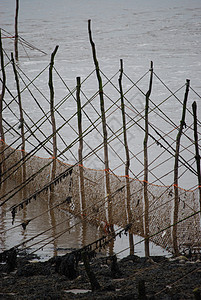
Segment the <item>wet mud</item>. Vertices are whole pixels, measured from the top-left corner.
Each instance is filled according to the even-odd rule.
[[[111,257],[102,257],[101,255],[91,258],[86,261],[83,256],[81,260],[77,261],[75,256],[67,254],[61,257],[55,257],[45,262],[37,261],[36,258],[27,254],[14,252],[9,254],[6,259],[2,258],[2,262],[0,265],[0,299],[104,299],[168,299],[200,299],[201,293],[201,264],[200,257],[194,258],[193,260],[183,256],[178,258],[153,257],[149,258],[141,258],[134,255],[129,256],[117,261],[115,256]]]

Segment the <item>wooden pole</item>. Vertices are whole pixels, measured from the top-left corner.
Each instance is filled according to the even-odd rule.
[[[148,189],[148,146],[147,148],[148,142],[148,135],[149,131],[148,124],[149,101],[149,98],[152,90],[153,74],[153,62],[151,61],[150,73],[150,77],[149,88],[146,94],[145,113],[145,128],[144,147],[144,208],[145,212],[144,219],[145,239],[145,255],[147,258],[150,254],[149,249],[149,208]]]
[[[199,197],[199,201],[200,211],[201,209],[201,172],[200,157],[199,150],[198,139],[197,122],[197,105],[195,101],[194,101],[192,105],[193,112],[194,124],[194,136],[195,152],[195,156],[197,168],[198,178]],[[200,214],[200,221],[201,219],[201,212]]]
[[[78,154],[79,166],[80,184],[80,188],[81,206],[82,216],[84,216],[86,207],[85,198],[84,182],[83,167],[83,158],[82,154],[83,150],[83,146],[82,127],[82,114],[81,110],[80,91],[81,85],[80,81],[80,77],[77,77],[77,90],[76,94],[77,104],[77,109],[78,125],[79,143]]]
[[[119,85],[121,101],[121,108],[122,114],[123,128],[124,144],[126,156],[125,172],[126,184],[126,198],[127,216],[127,220],[130,225],[132,222],[132,215],[130,203],[130,185],[129,174],[130,160],[128,144],[127,140],[126,123],[125,111],[124,98],[122,85],[123,67],[123,61],[121,58],[120,63],[120,68]],[[130,255],[134,254],[134,245],[133,234],[131,233],[129,233],[129,239],[130,251]]]
[[[57,45],[51,55],[51,57],[49,69],[49,81],[48,83],[50,91],[50,108],[51,118],[53,137],[53,154],[52,163],[51,176],[50,181],[53,181],[55,177],[56,173],[56,166],[57,148],[56,129],[56,125],[54,113],[54,93],[53,78],[53,74],[54,58],[57,52],[59,46]],[[56,225],[54,210],[50,210],[50,221],[53,229],[52,230],[52,236],[54,237],[56,233],[55,228],[55,223]],[[49,207],[52,207],[52,205],[54,198],[54,184],[50,185],[50,190],[48,202]],[[55,239],[54,242],[54,255],[57,255],[57,244]]]
[[[89,38],[92,49],[92,53],[95,66],[96,70],[96,73],[99,85],[100,106],[101,111],[102,123],[103,132],[104,154],[105,173],[106,185],[107,200],[108,206],[108,216],[109,226],[111,231],[114,232],[113,220],[112,203],[111,192],[110,188],[109,167],[108,148],[107,141],[107,132],[106,121],[104,103],[103,91],[102,80],[100,73],[99,64],[96,56],[96,52],[95,45],[92,39],[91,26],[91,20],[88,20],[88,26]]]
[[[56,166],[57,148],[56,129],[56,125],[54,113],[54,93],[53,78],[53,74],[54,58],[58,49],[59,46],[57,45],[51,56],[51,59],[49,69],[49,80],[50,98],[50,106],[51,118],[53,137],[53,153],[52,166],[51,177],[51,181],[55,178],[56,170]],[[54,187],[55,186],[51,185],[50,190],[50,199],[53,195],[54,191]]]
[[[187,102],[189,89],[190,82],[187,78],[186,83],[186,89],[184,97],[183,105],[182,118],[180,122],[180,125],[176,140],[175,160],[174,169],[174,203],[173,218],[173,222],[174,226],[172,227],[173,249],[175,255],[178,256],[179,254],[178,244],[177,239],[177,226],[179,207],[179,200],[178,181],[178,166],[179,158],[180,142],[182,134],[183,128],[185,125],[186,106]]]
[[[3,119],[2,115],[3,109],[3,101],[5,93],[6,79],[6,77],[4,65],[4,59],[2,42],[1,33],[1,28],[0,30],[0,55],[1,61],[2,79],[2,88],[0,96],[0,152],[2,153],[0,157],[0,189],[1,187],[2,177],[2,173],[6,172],[5,171],[6,166],[5,165],[5,156],[4,151],[5,143],[5,139],[3,125]]]
[[[84,264],[86,272],[91,284],[92,291],[100,290],[101,288],[101,287],[97,279],[95,274],[92,270],[90,266],[88,255],[88,253],[87,252],[83,252],[82,255],[82,257]]]
[[[19,4],[19,0],[16,0],[16,6],[15,21],[15,38],[14,42],[15,54],[15,58],[17,62],[18,60],[18,20]]]
[[[21,130],[21,135],[22,143],[21,147],[22,165],[22,182],[23,184],[26,180],[26,164],[24,160],[25,160],[25,142],[24,125],[24,121],[22,105],[20,88],[18,76],[14,60],[13,55],[13,53],[11,53],[11,59],[13,67],[13,69],[15,77],[16,84],[18,96],[18,102],[20,114],[20,123],[19,127]],[[23,195],[25,199],[26,197],[26,186],[23,191]]]

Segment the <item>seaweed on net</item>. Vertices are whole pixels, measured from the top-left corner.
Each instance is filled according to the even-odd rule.
[[[16,208],[12,208],[11,212],[12,216],[12,226],[14,224],[16,213]]]
[[[70,204],[71,202],[72,197],[70,196],[69,195],[66,199],[67,204]]]
[[[31,220],[27,220],[22,223],[21,224],[22,228],[25,230],[27,226]]]

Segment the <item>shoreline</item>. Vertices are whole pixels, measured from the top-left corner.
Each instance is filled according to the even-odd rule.
[[[183,256],[175,258],[167,258],[163,256],[155,256],[147,258],[131,255],[117,261],[115,261],[114,256],[104,257],[99,253],[90,259],[90,271],[93,277],[98,282],[99,288],[95,287],[93,292],[88,273],[86,268],[86,264],[81,260],[76,264],[74,258],[69,258],[69,253],[60,257],[54,257],[45,262],[34,262],[35,256],[24,253],[19,253],[16,257],[15,266],[9,270],[8,262],[0,265],[0,299],[109,299],[197,299],[194,294],[201,295],[201,256],[199,253],[194,259]]]

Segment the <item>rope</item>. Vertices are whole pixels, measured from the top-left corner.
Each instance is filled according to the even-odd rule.
[[[177,224],[181,223],[186,220],[200,213],[201,211],[200,209],[199,211],[197,211],[194,213],[184,218],[179,220],[179,221],[164,228],[158,231],[153,234],[149,235],[149,238],[151,238],[165,231],[170,228],[171,228]],[[116,253],[116,255],[117,255],[129,249],[130,249],[130,247],[126,247],[128,248],[125,248],[122,250]],[[134,244],[134,246],[135,246],[145,241],[145,238],[140,241]]]
[[[159,133],[157,128],[153,125],[150,123],[151,127],[160,138],[160,140],[162,140],[167,144],[169,148],[168,149],[160,143],[165,150],[164,151],[161,155],[170,149],[173,151],[173,154],[171,151],[170,153],[171,157],[170,158],[174,155],[174,149],[173,148],[171,144],[167,142],[166,138],[165,140],[166,135],[170,138],[169,133],[163,136]],[[118,100],[119,102],[119,97],[118,99],[114,101],[106,94],[105,95],[112,103],[106,111],[107,114],[108,112],[108,116],[112,116],[117,109],[119,109],[119,106],[117,104]],[[96,122],[92,122],[85,132],[84,136],[88,135],[93,129],[97,129],[100,135],[102,135],[101,134],[97,128],[100,123],[100,121],[97,125],[97,123],[100,119],[100,115],[97,110],[95,110],[98,117],[95,121]],[[122,128],[119,129],[114,132],[111,127],[107,126],[111,131],[113,135],[108,139],[109,145],[112,141],[116,140],[120,140],[119,136],[123,133],[119,133]],[[58,113],[63,117],[58,111],[58,110],[68,98],[69,99],[72,95],[74,98],[73,94],[75,90],[75,89],[71,92],[61,100],[57,106],[55,106],[55,111]],[[136,124],[139,126],[139,122],[142,118],[143,120],[142,112],[138,112],[137,110],[134,111],[137,111],[137,116],[140,117],[137,121],[133,122],[134,120],[133,118],[130,118],[130,121],[126,124],[130,124],[128,123],[131,122],[133,123],[129,126],[129,129]],[[59,177],[53,182],[51,182],[46,185],[41,189],[48,188],[53,184],[57,182],[65,175],[69,172],[69,168],[62,173],[58,175],[62,177]],[[103,146],[101,142],[93,151],[92,151],[87,154],[84,159],[85,159],[96,153],[97,158],[98,156],[96,152],[100,150]],[[84,108],[89,104],[93,107],[92,101],[96,96],[98,93],[97,91],[90,99],[86,98],[87,102],[84,104],[82,108],[84,112],[85,114],[85,112]],[[159,108],[160,105],[169,99],[169,96],[168,98],[164,100],[157,106],[152,102],[154,106],[154,108],[150,109],[150,113],[152,112],[157,113],[156,110],[157,108],[161,112],[162,112]],[[29,182],[35,178],[43,169],[43,168],[38,171],[38,172],[34,173],[33,177],[31,176],[29,181],[24,182],[24,185],[21,186],[20,190]],[[74,139],[74,141],[62,151],[60,153],[64,153],[76,144],[77,140],[78,139]],[[192,157],[189,161],[184,160],[185,163],[182,162],[184,166],[188,166],[188,170],[189,169],[193,172],[194,169],[188,162],[192,160]],[[185,147],[184,146],[182,151],[186,150],[193,144],[192,140],[185,134],[190,141],[191,145]],[[49,140],[52,136],[51,134],[49,137],[42,142],[41,143],[43,147]],[[150,135],[152,138],[154,142],[150,145],[150,147],[159,141],[152,135]],[[34,149],[33,154],[34,153],[40,149],[41,149],[40,144]],[[171,124],[175,125],[174,122],[170,122],[171,120],[163,113],[164,116],[168,119],[168,123]],[[149,168],[159,157],[158,155],[149,165]],[[70,125],[70,120],[77,114],[74,114],[67,122],[66,120],[66,124]],[[134,86],[138,88],[143,95],[145,94],[139,89],[139,87],[135,84],[133,84],[132,89]],[[123,161],[116,151],[115,150],[114,152],[119,158],[123,163]],[[32,198],[38,195],[38,193],[34,193],[31,197]],[[106,82],[106,84],[111,83],[112,78]],[[177,100],[176,93],[178,90],[175,93],[170,96],[174,96]],[[22,201],[21,205],[26,202],[28,198]],[[10,198],[5,200],[7,201],[16,194],[12,194]],[[125,92],[125,96],[131,89],[131,88]],[[186,130],[186,131],[191,129],[191,124]],[[187,169],[180,175],[181,177],[186,171],[187,173]],[[111,173],[114,171],[112,170],[105,170]],[[73,167],[78,164],[80,163],[78,161],[77,163],[73,165]],[[154,175],[156,179],[157,180],[162,178],[158,178],[158,177]],[[27,89],[29,90],[29,85],[26,85]],[[160,165],[158,165],[154,168],[150,170],[152,170],[158,167]],[[173,130],[174,130],[178,129],[175,126]],[[14,206],[14,210],[15,209],[19,206]],[[58,133],[59,131],[62,127],[60,127],[57,132]],[[50,164],[47,164],[44,168],[48,166]],[[198,173],[194,172],[195,176]],[[8,107],[10,110],[10,103]],[[48,119],[48,115],[47,114],[46,119]],[[124,186],[120,188],[122,189],[126,186]],[[130,101],[127,102],[131,105]],[[189,152],[192,154],[191,150]],[[2,205],[6,202],[4,201]],[[113,107],[116,106],[116,109]],[[183,160],[183,157],[180,158]],[[117,72],[116,74],[113,76],[116,76]],[[41,126],[40,124],[38,128]],[[31,156],[32,158],[34,154]],[[140,129],[144,130],[143,128]],[[137,156],[136,154],[135,159]],[[172,225],[173,226],[176,224]]]

